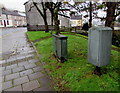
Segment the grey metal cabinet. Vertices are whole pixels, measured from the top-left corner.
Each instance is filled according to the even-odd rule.
[[[55,56],[59,58],[61,61],[62,62],[66,60],[67,60],[67,36],[61,35],[62,34],[59,35],[53,34],[53,44],[54,52]]]
[[[111,45],[112,41],[112,29],[109,27],[103,27],[99,26],[101,27],[93,27],[89,29],[88,36],[89,37],[88,44],[88,61],[93,64],[99,67],[106,65],[108,65],[110,62],[111,46],[112,44]]]

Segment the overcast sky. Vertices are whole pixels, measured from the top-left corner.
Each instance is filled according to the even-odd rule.
[[[29,0],[0,0],[0,4],[3,4],[6,8],[15,9],[20,10],[18,11],[23,11],[24,13],[25,9],[25,6],[23,4],[27,1]]]
[[[0,6],[2,4],[7,8],[21,11],[25,12],[25,6],[23,4],[27,1],[29,0],[0,0]]]

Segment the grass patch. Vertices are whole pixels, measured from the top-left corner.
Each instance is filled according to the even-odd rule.
[[[52,38],[50,38],[34,43],[37,48],[38,52],[42,55],[42,61],[46,62],[47,64],[44,68],[48,69],[50,71],[50,75],[53,76],[57,85],[55,88],[57,91],[118,91],[119,89],[119,74],[118,74],[120,70],[119,64],[120,52],[119,52],[112,50],[111,53],[111,62],[109,65],[105,66],[102,67],[102,72],[104,72],[106,73],[101,76],[99,78],[99,76],[92,74],[95,67],[94,65],[88,63],[87,56],[87,52],[88,40],[82,37],[77,36],[73,35],[66,34],[64,35],[68,36],[68,61],[64,62],[66,63],[61,63],[57,62],[53,55],[53,53]]]
[[[118,47],[114,45],[112,45],[113,48],[120,49],[120,47]]]
[[[35,31],[37,32],[33,31],[29,31],[31,32],[27,32],[27,34],[30,40],[32,41],[46,37],[51,36],[51,34],[49,33],[45,33],[45,31]]]

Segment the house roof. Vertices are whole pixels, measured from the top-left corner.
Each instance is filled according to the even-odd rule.
[[[82,15],[73,15],[72,14],[71,19],[76,20],[82,19]]]
[[[58,15],[68,18],[71,18],[69,16],[62,14],[58,13]]]
[[[25,5],[30,1],[28,1],[23,4]]]
[[[17,11],[11,11],[4,8],[2,8],[2,14],[9,15],[20,16],[24,16],[22,15]]]
[[[25,5],[32,2],[32,0],[29,0],[25,2],[24,5]],[[41,0],[34,0],[34,2],[39,1]]]
[[[18,12],[18,14],[25,17],[26,15],[26,14],[22,12]]]

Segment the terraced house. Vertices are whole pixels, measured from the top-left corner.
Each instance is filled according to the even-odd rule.
[[[0,21],[0,27],[13,27],[24,26],[26,23],[26,17],[25,13],[20,12],[16,10],[11,11],[13,10],[9,10],[3,7],[2,9],[1,7]]]

